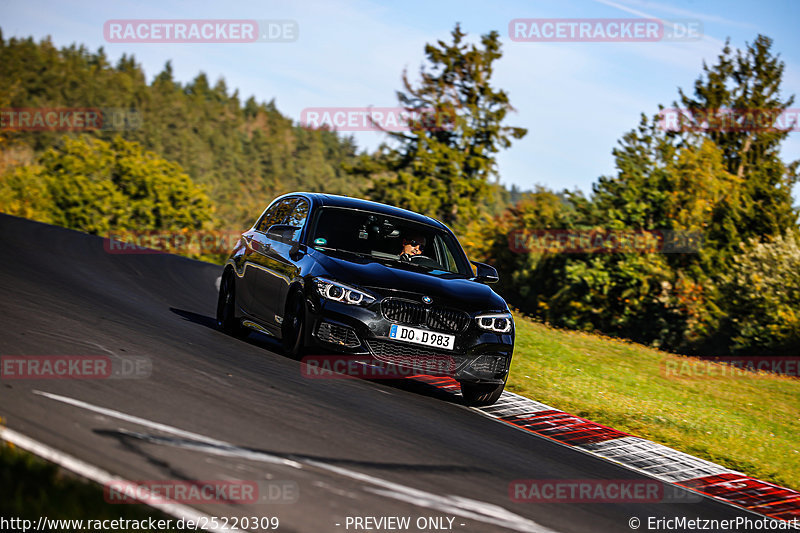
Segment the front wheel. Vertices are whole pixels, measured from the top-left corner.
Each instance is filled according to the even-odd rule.
[[[304,341],[305,329],[304,294],[300,289],[293,292],[287,304],[287,308],[282,325],[282,337],[285,353],[289,356],[295,359],[299,359],[303,354],[305,350],[305,345]]]
[[[493,385],[467,383],[461,382],[461,392],[466,404],[472,406],[487,406],[496,402],[503,392],[505,384]]]
[[[236,306],[235,299],[235,283],[233,276],[230,272],[226,272],[221,278],[216,317],[217,323],[217,327],[224,332],[237,337],[243,337],[247,335],[249,331],[246,327],[242,326],[235,313]]]

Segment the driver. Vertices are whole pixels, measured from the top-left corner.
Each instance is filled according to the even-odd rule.
[[[426,242],[425,238],[417,234],[406,235],[402,240],[402,249],[400,253],[400,259],[406,261],[411,261],[411,257],[417,255],[422,255]]]

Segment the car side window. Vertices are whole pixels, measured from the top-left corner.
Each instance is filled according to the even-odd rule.
[[[287,220],[292,212],[295,205],[299,200],[296,198],[289,198],[284,200],[279,204],[278,209],[276,213],[275,220],[269,225],[276,224],[288,224]],[[269,227],[268,225],[264,231],[268,231]]]
[[[455,259],[452,254],[448,247],[437,237],[440,242],[440,247],[444,252],[444,261],[440,261],[446,266],[446,270],[453,272],[458,272],[458,268]]]
[[[273,219],[280,203],[279,202],[272,205],[262,216],[255,228],[256,230],[264,233],[269,226],[269,221]]]
[[[256,230],[265,233],[273,224],[282,224],[291,212],[294,205],[297,200],[296,198],[288,198],[280,201],[269,208],[257,225]]]
[[[309,206],[305,200],[300,199],[295,206],[285,223],[300,228],[295,231],[292,237],[292,240],[298,240],[302,229],[308,216]]]

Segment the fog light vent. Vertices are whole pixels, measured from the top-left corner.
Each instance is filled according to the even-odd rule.
[[[317,337],[322,341],[349,347],[356,347],[361,345],[355,332],[352,328],[327,322],[322,322],[317,329]]]
[[[473,362],[471,366],[474,371],[483,374],[500,374],[506,372],[508,357],[504,355],[490,354],[492,355],[482,355]]]

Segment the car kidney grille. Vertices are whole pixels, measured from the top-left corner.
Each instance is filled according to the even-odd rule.
[[[428,306],[414,302],[393,298],[382,300],[381,307],[384,317],[390,321],[406,325],[425,325],[434,330],[457,333],[466,329],[470,319],[469,315],[462,311]]]
[[[418,325],[422,325],[426,323],[426,317],[428,309],[424,306],[416,303],[397,299],[385,299],[381,305],[384,316],[391,321],[403,324]]]
[[[469,316],[465,313],[456,310],[440,309],[431,309],[428,315],[427,325],[433,329],[457,332],[463,330],[469,321]]]

